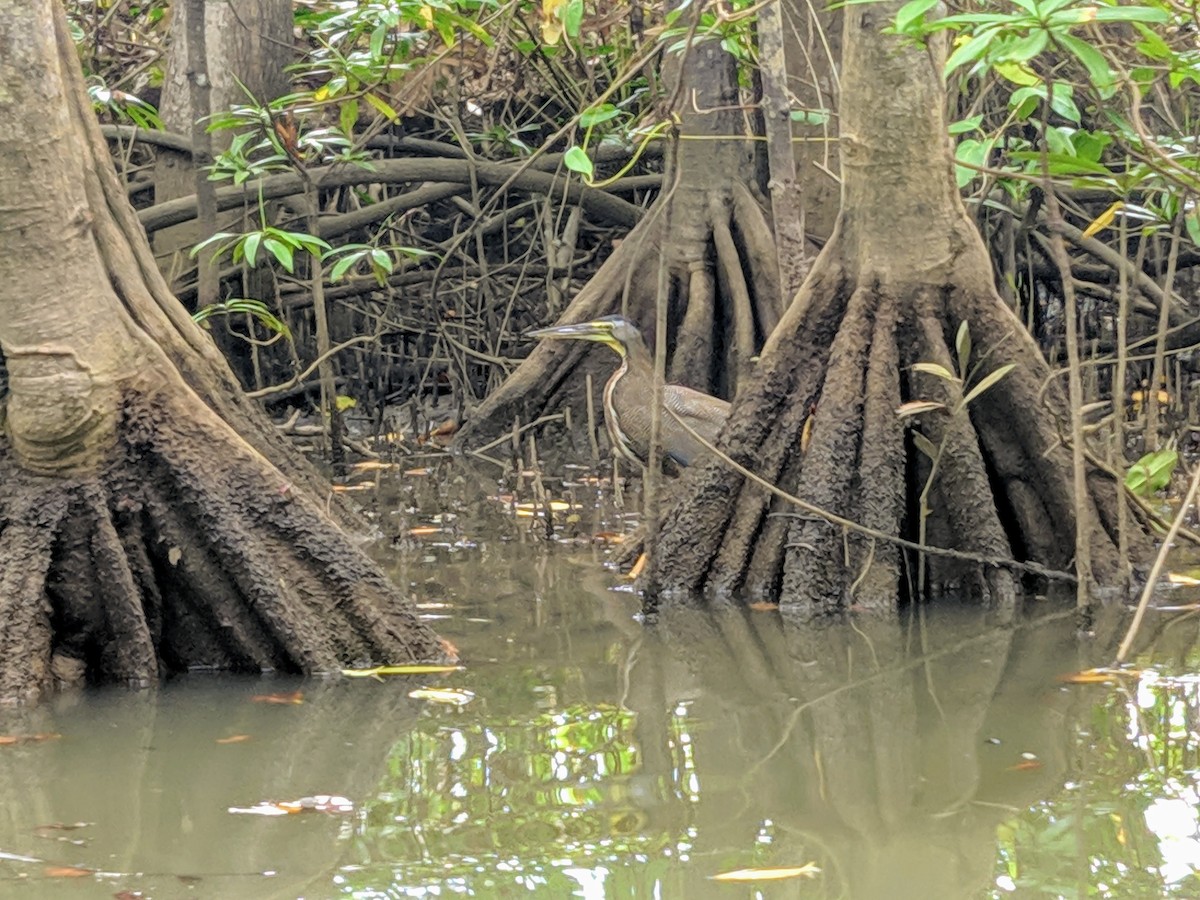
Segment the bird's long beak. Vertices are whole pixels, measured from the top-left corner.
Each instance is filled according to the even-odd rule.
[[[539,339],[574,339],[595,341],[605,343],[613,343],[610,329],[606,327],[604,323],[592,322],[555,326],[532,330],[525,333],[525,337]]]

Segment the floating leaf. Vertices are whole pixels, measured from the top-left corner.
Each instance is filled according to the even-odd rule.
[[[402,474],[405,476],[410,476],[414,477],[421,476],[426,476],[430,474],[432,470],[426,466],[421,468],[416,468],[405,470]]]
[[[321,812],[339,814],[352,813],[354,809],[353,802],[347,798],[336,795],[316,795],[293,801],[263,801],[252,807],[245,808],[233,807],[228,808],[229,813],[267,816],[272,817],[283,816],[308,812]]]
[[[379,666],[367,669],[342,669],[342,675],[350,677],[376,677],[388,675],[400,675],[431,674],[451,672],[461,670],[462,666],[450,665],[415,664],[407,665]]]
[[[94,870],[80,867],[68,866],[46,866],[43,871],[44,876],[52,878],[79,878],[92,876],[97,872]]]
[[[802,866],[793,867],[755,868],[740,869],[708,877],[710,880],[726,882],[746,882],[768,880],[781,880],[802,877],[813,877],[821,871],[819,867],[811,862]]]
[[[1180,586],[1200,586],[1200,578],[1189,574],[1170,572],[1167,576],[1167,582]]]
[[[757,601],[748,604],[748,608],[752,611],[777,611],[781,606],[777,603],[762,601]]]
[[[250,740],[250,735],[246,734],[237,734],[222,738],[216,739],[216,743],[221,745],[241,743]]]
[[[0,746],[11,746],[29,743],[39,743],[61,738],[61,734],[55,733],[39,733],[27,735],[14,735],[0,736]]]
[[[408,529],[407,534],[415,537],[433,535],[441,533],[442,529],[437,526],[418,526]]]
[[[1018,772],[1029,771],[1033,771],[1043,767],[1043,763],[1035,759],[1027,759],[1007,768],[1006,771],[1014,771]]]
[[[431,702],[460,706],[467,704],[473,700],[475,696],[473,692],[465,689],[448,688],[444,689],[420,688],[409,692],[408,696],[414,699],[427,700]]]
[[[1111,684],[1122,678],[1136,679],[1141,676],[1141,671],[1136,669],[1117,669],[1101,667],[1058,676],[1058,681],[1069,684]]]
[[[272,704],[300,704],[304,702],[302,691],[293,691],[295,692],[258,695],[254,695],[250,697],[250,701]]]

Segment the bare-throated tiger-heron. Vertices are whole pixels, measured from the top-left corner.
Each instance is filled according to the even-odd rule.
[[[607,316],[587,322],[532,330],[526,336],[541,339],[572,339],[599,342],[611,347],[621,357],[621,364],[605,384],[603,400],[606,427],[615,452],[641,466],[647,466],[650,445],[654,376],[652,358],[638,329],[623,316]],[[682,385],[668,384],[664,386],[664,405],[710,443],[714,443],[729,414],[729,402]],[[663,453],[678,465],[689,466],[708,449],[683,427],[675,417],[665,411],[661,418]]]

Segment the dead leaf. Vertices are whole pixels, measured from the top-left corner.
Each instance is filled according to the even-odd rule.
[[[442,529],[436,526],[419,526],[408,529],[407,534],[414,537],[421,536],[427,536],[441,533]]]
[[[1168,572],[1167,579],[1169,583],[1181,586],[1196,586],[1200,585],[1200,578],[1188,574],[1182,573]]]
[[[88,877],[95,874],[95,870],[80,867],[66,866],[46,866],[43,871],[44,876],[55,878],[75,878]]]
[[[644,570],[647,563],[647,557],[645,553],[641,553],[635,563],[625,577],[629,580],[636,580]]]
[[[300,690],[288,693],[280,693],[260,695],[254,695],[249,698],[253,702],[258,702],[274,704],[299,704],[303,703],[303,694]]]
[[[1101,667],[1058,676],[1058,681],[1069,684],[1097,684],[1114,683],[1121,678],[1128,678],[1135,679],[1141,676],[1141,671],[1134,669],[1114,669]]]
[[[609,532],[604,531],[593,534],[593,540],[605,544],[621,544],[624,540],[624,535],[617,532]]]
[[[813,877],[821,871],[819,867],[812,863],[797,867],[755,868],[742,869],[710,876],[710,880],[729,882],[747,882],[765,880],[781,880],[799,877]]]
[[[237,734],[222,738],[216,739],[216,743],[224,745],[229,744],[234,744],[244,742],[250,740],[251,736],[247,734]]]
[[[431,469],[427,467],[423,467],[421,468],[416,468],[405,470],[402,474],[405,476],[425,476],[431,474]]]
[[[366,460],[354,464],[350,467],[352,471],[359,472],[367,472],[393,469],[398,468],[398,464],[379,460]]]
[[[362,482],[355,484],[339,484],[331,485],[330,488],[334,493],[340,493],[369,490],[376,488],[374,482]]]
[[[802,455],[806,454],[810,445],[814,426],[814,415],[808,415],[803,423],[800,439],[800,450]]]
[[[444,638],[439,639],[439,644],[448,657],[453,660],[458,660],[460,657],[460,653],[457,647],[450,641]]]
[[[55,733],[39,733],[28,735],[16,735],[0,736],[0,746],[10,746],[28,743],[38,743],[61,738],[61,734]]]
[[[1043,764],[1039,761],[1035,759],[1028,759],[1007,768],[1006,771],[1032,771],[1042,768]]]
[[[748,608],[753,611],[775,611],[779,609],[779,604],[765,601],[758,601],[748,604]]]
[[[228,808],[228,813],[237,814],[258,815],[272,817],[283,816],[308,812],[320,812],[341,814],[354,812],[353,802],[347,798],[337,795],[315,795],[292,801],[262,801],[252,807],[243,808],[235,807]]]

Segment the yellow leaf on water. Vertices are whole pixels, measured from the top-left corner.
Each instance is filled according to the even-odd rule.
[[[710,880],[729,882],[745,882],[765,880],[781,880],[799,877],[814,877],[822,870],[812,862],[803,866],[795,867],[758,868],[742,869],[710,876]]]
[[[342,669],[342,674],[349,677],[374,677],[390,675],[431,674],[458,671],[464,667],[452,665],[415,664],[411,665],[380,666],[367,669]]]
[[[1113,683],[1121,678],[1139,678],[1142,671],[1135,669],[1117,669],[1101,667],[1057,676],[1060,682],[1071,684],[1092,684]]]
[[[1200,585],[1200,578],[1188,574],[1171,572],[1166,576],[1169,583],[1181,586],[1195,586]]]

